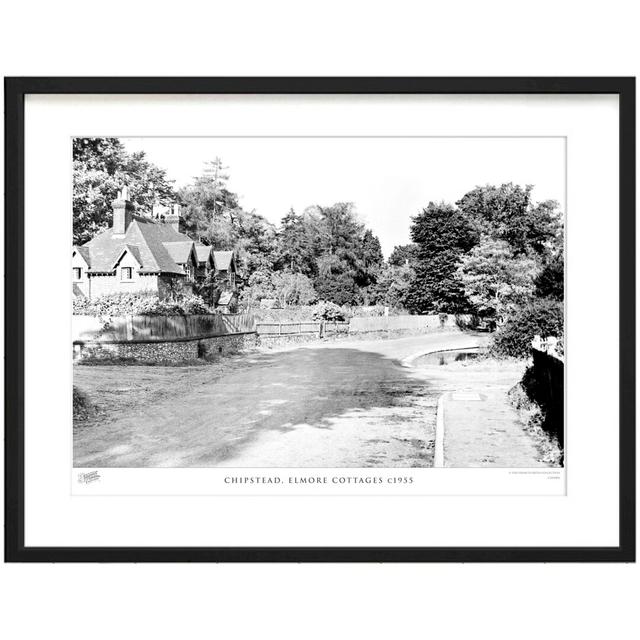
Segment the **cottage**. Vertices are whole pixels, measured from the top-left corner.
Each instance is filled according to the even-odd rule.
[[[178,204],[171,210],[166,207],[154,207],[150,215],[139,215],[128,198],[127,188],[125,186],[113,203],[113,220],[111,228],[107,229],[82,246],[74,246],[72,252],[73,295],[91,298],[115,292],[154,292],[163,298],[178,290],[191,291],[198,280],[202,280],[213,270],[217,281],[224,283],[224,288],[235,292],[236,264],[232,251],[216,252],[210,247],[194,241],[184,233],[184,224]]]

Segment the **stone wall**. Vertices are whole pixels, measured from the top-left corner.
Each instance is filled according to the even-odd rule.
[[[304,334],[278,335],[264,335],[258,336],[257,344],[262,347],[272,348],[276,348],[291,345],[318,342],[322,342],[324,339],[319,338],[319,334]]]
[[[255,333],[249,333],[245,334],[221,336],[217,337],[203,339],[198,341],[198,357],[208,359],[213,359],[217,357],[239,353],[249,350],[257,345],[257,337]]]
[[[167,342],[153,342],[87,343],[74,345],[74,361],[84,363],[115,363],[126,361],[153,364],[176,364],[192,362],[199,359],[208,360],[244,351],[256,346],[256,333],[220,336],[196,340],[187,340]]]

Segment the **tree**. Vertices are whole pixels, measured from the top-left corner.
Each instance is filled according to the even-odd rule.
[[[362,238],[362,258],[364,269],[367,274],[374,273],[376,269],[380,267],[384,261],[381,245],[379,240],[370,229],[366,229]]]
[[[408,291],[415,276],[415,272],[410,266],[404,265],[400,266],[386,265],[378,274],[376,283],[370,288],[370,303],[387,306],[393,308],[404,308]]]
[[[412,244],[400,245],[395,246],[388,260],[388,264],[395,266],[415,266],[417,259],[417,247],[415,244],[411,243]]]
[[[281,268],[286,268],[293,272],[297,272],[312,276],[314,272],[313,264],[314,260],[310,235],[306,229],[304,217],[298,214],[291,208],[287,214],[282,219],[280,228],[278,232],[278,248],[277,265]]]
[[[548,298],[534,298],[515,311],[497,330],[493,337],[491,350],[498,355],[522,358],[527,357],[530,353],[532,340],[537,334],[543,338],[552,337],[562,339],[564,335],[564,312],[562,302]]]
[[[309,304],[317,299],[317,295],[309,278],[299,273],[283,272],[285,273],[274,273],[271,278],[275,296],[282,308],[291,305],[305,305]]]
[[[329,272],[321,275],[315,281],[314,285],[319,299],[332,302],[338,305],[356,305],[362,302],[361,293],[354,279],[349,273],[344,272],[338,273]]]
[[[256,271],[272,271],[276,257],[276,227],[254,211],[245,210],[239,204],[238,195],[228,190],[227,181],[229,177],[220,157],[213,161],[206,163],[201,176],[194,178],[193,182],[180,190],[179,195],[182,204],[187,232],[194,240],[198,240],[218,250],[234,250],[245,277],[249,277]]]
[[[272,282],[273,273],[267,270],[257,270],[248,278],[247,285],[242,291],[241,300],[242,307],[249,308],[255,306],[264,298],[275,298],[275,288]]]
[[[415,274],[406,294],[405,303],[410,310],[420,313],[458,313],[467,311],[470,306],[456,270],[461,256],[475,245],[478,239],[477,234],[466,218],[450,204],[430,202],[426,209],[413,219],[411,230],[411,236],[416,248]]]
[[[73,230],[74,244],[84,244],[100,231],[109,227],[112,220],[111,202],[116,199],[118,190],[127,185],[129,192],[129,198],[139,210],[150,212],[154,204],[170,205],[175,199],[174,189],[164,170],[147,161],[144,152],[127,153],[123,144],[116,138],[74,138],[72,147],[73,151]]]
[[[535,279],[536,295],[539,297],[546,297],[558,300],[564,300],[564,261],[563,252],[550,256],[545,262],[539,274]]]
[[[227,186],[228,175],[221,159],[217,157],[212,161],[205,162],[201,175],[194,178],[192,183],[180,189],[178,194],[182,207],[182,212],[186,229],[190,236],[197,240],[201,240],[219,249],[232,249],[235,241],[234,218],[240,214],[240,209],[237,195],[229,190]]]
[[[534,278],[536,274],[536,263],[533,259],[517,254],[506,241],[483,237],[482,241],[461,259],[457,274],[466,295],[480,315],[491,317],[503,318],[532,299],[534,292]]]
[[[521,186],[508,183],[498,187],[490,185],[477,187],[463,196],[456,204],[479,233],[507,242],[517,254],[530,253],[542,254],[561,237],[562,224],[561,215],[557,210],[558,204],[552,200],[534,204],[531,199],[532,185]]]

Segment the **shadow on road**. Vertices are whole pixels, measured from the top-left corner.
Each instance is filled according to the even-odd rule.
[[[172,467],[214,466],[234,458],[266,432],[288,433],[301,425],[327,430],[336,429],[335,418],[347,414],[406,406],[416,397],[429,395],[428,384],[413,369],[405,367],[397,360],[374,352],[348,348],[306,348],[289,351],[249,355],[229,369],[213,376],[204,366],[187,378],[176,377],[176,387],[161,400],[154,399],[152,404],[140,404],[126,415],[78,430],[74,435],[74,459],[76,466],[121,467],[167,466]],[[386,410],[385,416],[392,434],[394,421],[399,423],[404,419]],[[127,376],[127,367],[121,367],[123,376]]]

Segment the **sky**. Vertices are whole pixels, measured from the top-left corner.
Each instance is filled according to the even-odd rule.
[[[229,174],[228,189],[239,194],[241,207],[254,210],[276,225],[292,206],[299,214],[310,205],[328,206],[336,202],[353,202],[360,219],[379,237],[386,258],[395,246],[410,242],[411,218],[430,202],[444,201],[453,203],[477,185],[512,183],[535,185],[532,193],[534,201],[557,200],[564,213],[566,205],[565,176],[565,139],[559,137],[443,138],[427,137],[348,138],[326,137],[271,137],[161,138],[121,138],[128,151],[144,151],[150,161],[165,169],[177,188],[185,185],[201,173],[205,161],[220,157]]]

